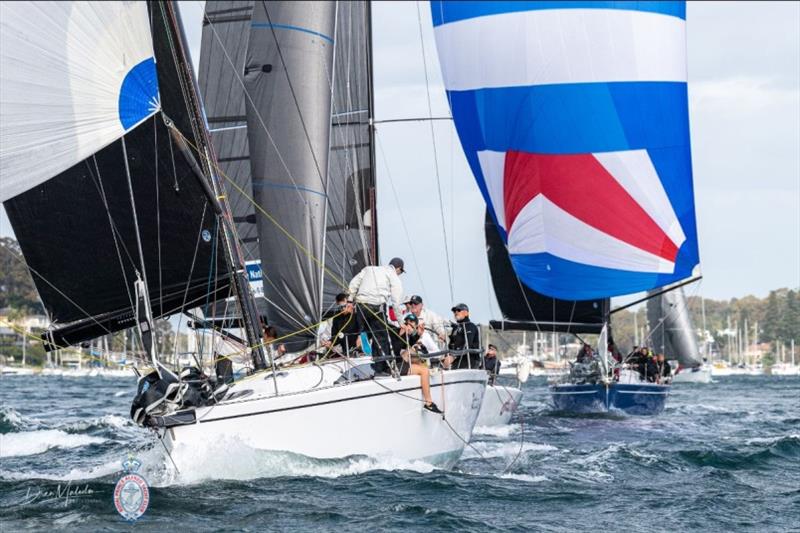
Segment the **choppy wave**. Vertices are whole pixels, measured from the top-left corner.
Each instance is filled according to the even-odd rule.
[[[523,442],[521,446],[519,442],[501,442],[479,441],[473,443],[465,449],[462,459],[483,458],[493,458],[514,457],[519,454],[524,454],[529,452],[550,453],[559,449],[551,445],[528,442]]]
[[[61,448],[68,449],[102,443],[107,440],[104,438],[81,434],[71,434],[61,430],[38,430],[25,432],[9,433],[0,435],[0,458],[27,456],[40,454],[54,448]]]
[[[9,406],[0,406],[0,434],[3,434],[12,432],[21,431],[25,426],[22,416],[14,409]]]
[[[455,470],[439,470],[426,463],[357,456],[327,460],[254,449],[233,439],[175,452],[176,469],[152,433],[137,427],[127,417],[130,397],[108,380],[65,380],[39,377],[38,385],[49,379],[53,385],[32,387],[24,377],[0,389],[0,457],[0,519],[7,530],[42,529],[55,525],[92,530],[125,528],[113,507],[112,492],[129,452],[142,460],[141,473],[151,486],[152,505],[146,516],[153,528],[172,527],[177,519],[188,529],[262,529],[268,515],[270,529],[281,530],[505,531],[610,529],[625,530],[658,529],[728,531],[734,528],[777,531],[795,528],[791,513],[781,512],[796,504],[800,461],[799,407],[793,385],[750,378],[674,391],[664,415],[656,417],[610,416],[565,417],[553,412],[542,402],[544,381],[530,380],[514,425],[477,429]],[[62,482],[87,483],[96,491],[94,497],[57,509],[50,503],[21,508],[28,490],[53,488]]]

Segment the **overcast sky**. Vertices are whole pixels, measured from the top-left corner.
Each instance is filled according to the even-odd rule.
[[[699,294],[716,299],[767,294],[772,288],[800,286],[800,2],[690,2],[687,13],[691,133],[702,274]],[[480,322],[499,315],[490,284],[482,229],[484,206],[450,122],[435,122],[434,130],[454,293],[450,296],[430,127],[429,123],[386,124],[377,126],[378,206],[382,261],[396,255],[404,257],[409,272],[403,278],[407,293],[421,293],[432,308],[444,314],[454,300],[468,302]],[[417,4],[413,2],[374,2],[373,28],[377,119],[425,117],[428,113]],[[449,115],[433,36],[428,3],[420,4],[433,116]],[[202,2],[179,2],[195,63],[199,57]],[[13,235],[4,211],[0,220],[0,235]],[[410,232],[411,244],[402,228],[401,216]]]

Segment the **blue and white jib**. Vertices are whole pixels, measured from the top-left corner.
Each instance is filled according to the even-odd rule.
[[[645,290],[689,275],[698,261],[689,139],[686,73],[685,4],[677,2],[432,2],[432,11],[443,76],[460,140],[479,186],[507,243],[516,272],[530,288],[563,299],[586,299]]]

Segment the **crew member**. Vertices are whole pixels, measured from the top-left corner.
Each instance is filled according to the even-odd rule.
[[[489,375],[489,384],[494,384],[497,375],[499,375],[501,364],[500,360],[497,357],[497,349],[495,345],[489,344],[485,353],[484,366]]]
[[[671,382],[672,373],[671,366],[668,361],[666,361],[663,353],[659,353],[656,357],[655,364],[656,378],[656,382],[664,384]]]
[[[452,351],[460,351],[476,349],[480,348],[480,334],[477,326],[469,318],[469,307],[463,303],[459,303],[451,309],[455,319],[455,323],[451,323],[452,330],[449,338],[448,349]],[[470,354],[450,354],[443,359],[443,364],[444,368],[480,368],[480,357],[478,353]]]
[[[354,303],[345,299],[337,315],[332,318],[331,323],[332,339],[329,344],[346,356],[351,350],[359,345],[360,329],[356,318]]]
[[[444,319],[442,317],[425,306],[422,297],[418,295],[413,295],[404,302],[406,306],[407,312],[413,313],[418,317],[420,324],[435,335],[439,342],[445,343],[447,338]]]
[[[392,305],[399,311],[403,293],[402,285],[399,276],[405,272],[403,259],[397,257],[392,259],[387,266],[366,266],[352,279],[349,285],[349,293],[356,305],[356,315],[360,330],[366,332],[371,344],[373,357],[380,358],[391,355],[386,314],[388,305]],[[372,365],[376,375],[390,373],[390,368],[386,361],[377,361]]]
[[[584,343],[576,358],[576,363],[582,364],[586,364],[591,363],[594,359],[594,354],[590,344]]]

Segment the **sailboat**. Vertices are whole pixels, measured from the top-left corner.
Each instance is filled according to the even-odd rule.
[[[575,305],[670,286],[691,277],[699,263],[694,206],[688,125],[685,2],[433,2],[431,6],[444,82],[455,125],[468,162],[519,281],[534,292]],[[582,412],[615,409],[637,414],[654,414],[663,411],[670,385],[642,382],[637,373],[624,368],[616,373],[608,353],[610,306],[598,305],[604,319],[593,367],[586,372],[573,372],[550,387],[557,410]],[[561,328],[573,331],[572,317]]]
[[[678,365],[677,370],[673,378],[673,383],[685,382],[690,383],[710,383],[712,376],[712,366],[706,363],[700,354],[684,291],[682,287],[675,290],[660,294],[648,300],[647,305],[648,321],[650,325],[650,334],[651,344],[658,353],[663,353],[667,359],[677,361]]]
[[[131,416],[138,423],[156,432],[177,468],[193,468],[198,447],[210,442],[239,442],[251,448],[321,458],[363,456],[425,461],[447,467],[459,459],[475,423],[488,378],[483,370],[432,371],[430,386],[444,416],[423,410],[419,376],[368,378],[350,358],[279,367],[261,342],[260,311],[247,278],[247,262],[261,260],[267,303],[275,307],[275,293],[290,302],[299,295],[287,281],[301,277],[312,297],[297,301],[310,315],[298,317],[311,325],[321,314],[323,292],[318,287],[333,265],[307,244],[349,229],[327,227],[325,210],[335,182],[322,156],[328,152],[329,130],[344,119],[330,112],[334,50],[346,42],[352,25],[362,29],[354,49],[369,50],[369,4],[294,2],[206,4],[206,25],[237,42],[216,39],[218,60],[209,60],[208,68],[232,67],[217,79],[225,86],[204,113],[176,6],[173,2],[23,2],[2,4],[0,60],[0,166],[3,202],[52,325],[44,336],[49,349],[78,344],[115,331],[135,327],[144,350]],[[170,368],[153,339],[154,320],[185,312],[230,340],[237,336],[214,321],[219,301],[230,302],[249,375],[232,383],[225,372],[209,376],[204,363],[192,368]],[[248,162],[252,194],[221,170],[220,164]],[[267,317],[277,326],[299,318],[287,313],[284,300]],[[258,187],[291,191],[279,206]],[[270,248],[276,229],[292,241],[294,247]],[[255,214],[257,247],[241,238]],[[226,97],[237,115],[218,115],[221,103]],[[232,205],[255,195],[244,216]],[[329,189],[312,189],[297,181],[301,176]],[[363,260],[374,262],[378,256],[373,242]],[[357,113],[359,125],[370,124],[370,111]],[[371,102],[370,79],[357,79]],[[299,143],[309,146],[302,154],[286,151]],[[298,327],[297,343],[306,342],[304,328]],[[224,132],[240,135],[225,146]],[[303,232],[294,223],[304,216]],[[309,153],[315,156],[309,177]],[[342,264],[354,269],[350,256]]]

